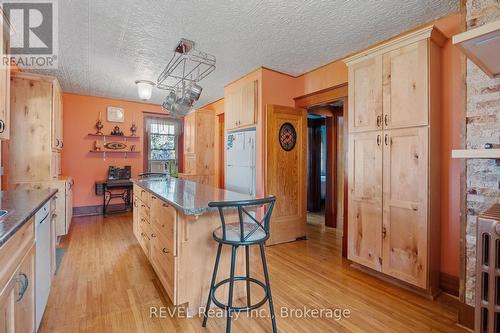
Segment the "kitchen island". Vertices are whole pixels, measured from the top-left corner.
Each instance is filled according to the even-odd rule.
[[[213,231],[221,225],[218,210],[207,207],[210,201],[223,201],[250,200],[254,197],[172,177],[165,179],[154,179],[134,180],[133,201],[134,208],[133,219],[133,232],[155,271],[166,293],[174,305],[185,307],[189,315],[197,314],[206,304],[218,244],[212,238]],[[228,277],[230,261],[230,247],[225,247],[222,252],[219,268],[218,280]],[[239,251],[236,262],[236,275],[244,275],[243,251]],[[234,299],[241,298],[244,288],[236,283]],[[237,212],[227,215],[227,223],[237,222]],[[221,286],[221,300],[226,298],[227,293]]]

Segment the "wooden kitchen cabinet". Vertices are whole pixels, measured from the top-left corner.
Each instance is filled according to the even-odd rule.
[[[63,146],[62,137],[62,102],[61,91],[57,79],[53,77],[27,73],[14,73],[10,79],[11,87],[10,101],[11,109],[11,127],[9,144],[9,183],[36,181],[45,181],[58,178],[61,174],[61,165],[60,152]],[[31,128],[30,135],[26,135],[26,128]]]
[[[53,104],[52,118],[51,135],[52,148],[58,151],[62,150],[64,144],[63,141],[63,112],[62,91],[60,85],[56,79],[53,83],[53,90],[52,94]]]
[[[422,292],[433,295],[439,292],[440,182],[440,109],[440,49],[446,38],[432,25],[375,47],[346,59],[349,73],[349,111],[348,180],[348,256],[352,261],[395,278]],[[382,82],[382,99],[373,96],[380,96],[380,82]]]
[[[348,203],[348,258],[363,265],[381,271],[382,246],[382,131],[373,131],[375,132],[355,133],[349,135],[348,167],[350,171],[348,181],[349,190]]]
[[[428,125],[429,102],[428,71],[429,56],[428,55],[430,44],[429,40],[422,40],[385,53],[383,57],[383,125],[385,129],[400,128]],[[430,61],[439,61],[434,58]]]
[[[381,129],[382,123],[382,56],[378,55],[358,62],[349,67],[348,78],[348,85],[349,93],[348,102],[350,114],[348,119],[350,132],[357,132]]]
[[[383,172],[384,188],[383,201],[383,255],[384,261],[383,272],[406,282],[425,288],[427,283],[428,219],[428,158],[428,127],[416,127],[386,131],[383,146],[384,161]]]
[[[225,129],[228,130],[255,125],[257,119],[256,118],[258,102],[258,80],[252,80],[226,93],[225,94],[224,110],[225,114]]]
[[[35,248],[34,225],[34,218],[32,218],[21,227],[7,242],[0,247],[0,333],[22,333],[35,331]]]
[[[10,66],[1,65],[0,68],[0,140],[8,140],[10,135]],[[10,51],[9,41],[10,37],[9,30],[9,24],[1,9],[0,11],[0,18],[2,19],[0,24],[1,54],[3,56],[9,55]]]
[[[215,117],[214,111],[202,109],[198,109],[185,116],[184,121],[184,169],[182,173],[179,173],[179,177],[188,180],[192,180],[191,176],[213,176],[208,178],[204,177],[198,177],[201,179],[207,179],[214,180],[215,170]]]
[[[20,333],[29,332],[35,332],[35,247],[33,246],[27,255],[26,255],[16,273],[16,278],[18,282],[16,286],[16,293],[17,297],[14,309],[15,319],[15,331]]]

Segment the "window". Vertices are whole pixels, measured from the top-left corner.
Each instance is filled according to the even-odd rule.
[[[150,161],[163,161],[176,160],[176,143],[175,126],[172,124],[165,125],[156,123],[152,123],[150,129]]]
[[[146,117],[147,143],[148,172],[164,172],[175,176],[177,173],[177,161],[178,157],[177,146],[178,144],[179,122],[173,119],[162,117]]]

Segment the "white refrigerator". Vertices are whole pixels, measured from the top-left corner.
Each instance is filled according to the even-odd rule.
[[[255,196],[256,174],[255,175],[256,157],[256,146],[255,144],[256,132],[254,128],[249,130],[245,130],[226,133],[225,142],[226,157],[225,168],[225,185],[227,190],[229,190],[240,193]]]

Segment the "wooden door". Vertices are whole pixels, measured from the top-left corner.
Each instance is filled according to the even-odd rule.
[[[424,127],[384,131],[384,187],[383,266],[383,272],[397,278],[426,289],[427,279],[427,238],[428,231],[427,218],[428,178],[428,129]]]
[[[375,56],[349,66],[348,80],[349,98],[348,104],[351,109],[349,117],[349,132],[358,132],[381,129],[382,113],[382,56]]]
[[[0,140],[8,140],[10,131],[10,67],[5,65],[1,65],[0,68]],[[3,16],[0,23],[1,53],[3,55],[9,55],[9,28]],[[0,11],[0,15],[4,15],[1,13]]]
[[[184,123],[184,150],[185,154],[191,154],[195,153],[195,131],[196,119],[195,121],[196,116],[195,112],[193,112],[185,116]]]
[[[25,257],[16,273],[16,279],[19,281],[16,286],[16,295],[18,295],[14,308],[15,326],[15,332],[18,333],[35,332],[35,249],[34,245]],[[47,267],[48,270],[51,267]]]
[[[303,109],[274,105],[267,105],[266,166],[266,195],[276,195],[276,202],[271,221],[271,228],[268,245],[291,241],[306,235],[306,156],[307,112]],[[286,151],[280,146],[279,133],[281,126],[286,123],[291,124],[296,131],[296,144],[290,151]]]
[[[384,117],[383,121],[385,129],[410,127],[428,124],[428,40],[423,40],[412,44],[408,45],[384,54],[383,59],[383,101]]]
[[[238,125],[239,127],[248,126],[255,124],[256,114],[256,108],[258,104],[257,97],[257,89],[258,81],[254,80],[247,83],[242,87],[242,102],[241,113],[239,114]]]
[[[373,131],[375,132],[355,133],[349,135],[348,166],[348,184],[349,188],[348,203],[348,258],[353,261],[376,270],[381,270],[382,258],[382,145],[382,131]]]

